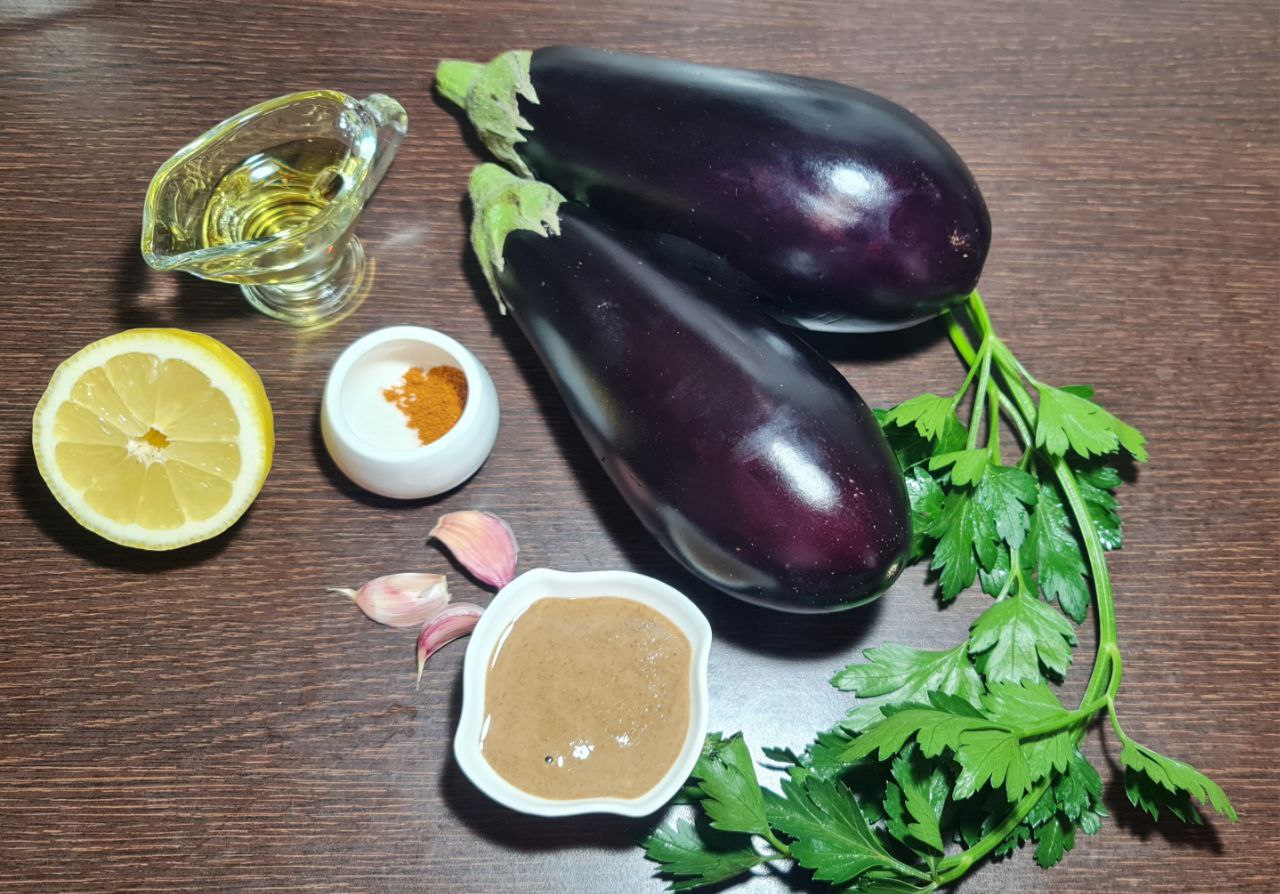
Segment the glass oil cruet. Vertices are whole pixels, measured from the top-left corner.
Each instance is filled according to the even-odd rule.
[[[333,90],[310,90],[268,100],[229,118],[176,153],[156,172],[145,197],[141,247],[146,263],[159,270],[182,270],[206,279],[239,284],[249,302],[264,313],[294,325],[315,326],[338,320],[357,306],[365,276],[365,253],[353,230],[360,212],[386,171],[407,129],[407,116],[401,104],[386,95],[373,94],[361,101]]]

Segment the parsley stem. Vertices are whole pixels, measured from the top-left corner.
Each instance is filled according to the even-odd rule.
[[[1030,429],[1035,429],[1038,413],[1037,408],[1021,382],[1021,375],[1017,368],[1010,361],[1013,356],[1010,350],[1003,343],[999,343],[996,350],[995,362],[1005,381],[1007,390]]]
[[[1122,666],[1118,644],[1113,594],[1102,544],[1082,496],[1073,470],[1063,456],[1052,457],[1045,455],[1080,531],[1092,576],[1098,626],[1098,645],[1093,668],[1080,707],[1068,715],[1068,719],[1020,731],[1022,739],[1045,735],[1075,725],[1072,737],[1077,746],[1097,712],[1105,706],[1118,733],[1123,737],[1114,708],[1114,698],[1120,684]],[[1035,447],[1033,436],[1039,411],[1023,383],[1039,384],[996,335],[979,294],[975,289],[963,307],[978,334],[982,336],[983,366],[992,358],[1005,386],[999,389],[999,403],[1007,418],[1012,422],[1030,456]],[[936,881],[945,885],[965,875],[974,864],[988,855],[1025,819],[1049,787],[1050,777],[1046,777],[1015,803],[999,825],[972,846],[940,862]],[[970,377],[979,357],[954,311],[947,319],[947,330],[957,351],[970,368]],[[1011,578],[1018,566],[1016,555],[1011,555]]]
[[[988,411],[988,448],[993,462],[998,466],[1001,462],[1000,433],[998,400],[999,392],[994,383],[989,383],[987,389]]]
[[[983,413],[985,405],[984,396],[989,386],[993,350],[991,338],[984,338],[982,345],[979,350],[981,361],[976,393],[976,398],[970,421],[966,446],[966,450],[975,450],[983,418]]]
[[[956,319],[954,311],[947,313],[946,326],[954,347],[970,369],[966,381],[970,381],[977,367],[978,351],[974,348],[966,332]],[[1029,448],[1033,445],[1032,435],[1016,406],[1004,391],[996,387],[998,401],[1005,416],[1013,425],[1022,443]],[[974,292],[970,300],[979,296]]]
[[[1000,405],[1006,416],[1013,424],[1021,442],[1029,453],[1034,449],[1034,439],[1032,434],[1018,409],[1003,391],[998,391]]]
[[[1107,706],[1108,712],[1112,726],[1120,740],[1122,744],[1131,743],[1132,739],[1126,735],[1119,721],[1113,699],[1109,697],[1107,701]]]
[[[1012,367],[1034,387],[1038,387],[1040,384],[1036,378],[1031,374],[1012,352],[1002,345],[1006,359]]]
[[[1104,691],[1112,695],[1118,690],[1120,665],[1114,604],[1110,579],[1101,542],[1079,489],[1074,472],[1063,456],[1051,457],[1050,464],[1081,534],[1094,583],[1099,643],[1094,666],[1084,698],[1085,703],[1093,701]],[[1009,393],[1027,424],[1034,429],[1038,411],[1021,381],[1023,377],[1034,384],[1034,378],[1029,375],[1006,346],[990,333],[990,323],[979,294],[975,291],[968,300],[968,307],[974,316],[976,327],[994,341],[993,349],[997,367],[1001,372]]]
[[[946,318],[946,326],[950,337],[957,351],[961,356],[962,360],[969,366],[969,373],[967,378],[971,378],[977,357],[977,353],[964,329],[958,321],[956,316],[957,310],[947,311]],[[977,295],[976,291],[967,299],[972,302]]]
[[[1010,563],[1010,572],[1006,577],[998,594],[994,597],[997,602],[1007,597],[1010,590],[1016,579],[1021,585],[1021,575],[1015,572],[1019,560],[1016,550],[1011,550]],[[1012,598],[1018,598],[1022,594],[1018,593]]]
[[[959,388],[951,398],[952,408],[956,407],[968,391],[973,381],[974,377],[979,372],[979,364],[971,360],[966,375]],[[967,338],[962,329],[960,329],[953,316],[949,318],[949,327],[955,327],[960,337]],[[989,349],[989,344],[985,339],[980,346],[978,356]]]
[[[762,837],[772,846],[778,851],[780,856],[790,856],[790,848],[784,843],[778,839],[771,829],[767,829],[761,832]]]
[[[1110,697],[1105,695],[1084,703],[1075,711],[1069,712],[1067,716],[1035,726],[1026,728],[1018,728],[1016,732],[1020,740],[1038,738],[1068,728],[1091,718],[1110,703]]]
[[[975,289],[970,295],[966,302],[971,317],[978,331],[985,336],[994,334],[994,329],[984,304],[981,299],[979,292]]]
[[[940,885],[946,885],[965,875],[977,862],[985,857],[1001,843],[1025,818],[1045,794],[1050,784],[1048,776],[1038,783],[1016,803],[1001,823],[985,835],[971,847],[941,861],[938,866],[938,881]]]
[[[1117,638],[1116,622],[1108,569],[1105,561],[1103,548],[1079,488],[1074,472],[1063,457],[1058,457],[1053,460],[1052,466],[1079,527],[1085,544],[1098,603],[1098,617],[1100,646],[1107,644],[1115,645]],[[1113,656],[1107,654],[1108,661]]]

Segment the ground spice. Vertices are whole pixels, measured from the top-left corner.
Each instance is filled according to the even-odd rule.
[[[469,392],[463,371],[449,366],[437,366],[425,372],[421,367],[412,367],[403,374],[401,385],[383,390],[383,397],[398,408],[405,416],[409,427],[415,431],[423,445],[430,444],[444,435],[459,421]]]

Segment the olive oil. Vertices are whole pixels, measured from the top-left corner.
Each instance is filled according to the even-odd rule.
[[[277,145],[248,157],[226,172],[213,187],[204,210],[201,239],[204,248],[266,240],[292,231],[300,232],[340,194],[347,179],[354,172],[343,169],[353,165],[348,147],[338,140],[327,138],[307,138]]]
[[[334,90],[309,90],[269,99],[222,122],[177,152],[161,166],[149,185],[143,210],[142,253],[148,264],[158,270],[183,270],[205,279],[239,285],[246,299],[263,313],[298,326],[328,324],[352,312],[368,293],[373,278],[354,228],[364,205],[381,180],[407,129],[407,116],[399,102],[378,93],[360,100]]]

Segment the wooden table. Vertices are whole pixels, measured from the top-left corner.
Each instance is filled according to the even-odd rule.
[[[921,567],[910,570],[887,598],[860,613],[820,620],[775,616],[695,586],[638,526],[580,440],[530,349],[484,293],[464,243],[463,185],[474,158],[455,119],[429,92],[436,61],[558,42],[586,43],[834,78],[881,92],[921,114],[967,158],[990,204],[996,234],[983,285],[998,328],[1047,381],[1095,383],[1105,404],[1148,434],[1153,460],[1123,492],[1127,545],[1112,561],[1127,672],[1121,703],[1132,733],[1209,771],[1234,797],[1243,821],[1197,829],[1148,822],[1109,784],[1110,823],[1046,875],[1025,855],[978,872],[964,891],[1273,892],[1280,819],[1277,723],[1278,346],[1277,13],[1269,2],[844,3],[789,0],[561,4],[323,0],[222,3],[5,0],[0,6],[0,249],[4,500],[0,518],[0,890],[296,890],[592,892],[661,890],[634,844],[650,823],[596,818],[537,822],[492,805],[461,776],[447,748],[458,713],[459,643],[437,656],[415,693],[411,634],[375,627],[326,590],[394,570],[450,568],[423,539],[442,511],[476,506],[503,514],[522,537],[522,568],[639,568],[689,590],[713,619],[713,727],[745,730],[752,743],[800,746],[851,702],[825,684],[833,671],[885,639],[936,648],[957,643],[986,598],[973,593],[939,613]],[[189,138],[250,103],[309,85],[396,95],[410,111],[410,135],[359,229],[377,263],[374,295],[356,315],[327,330],[302,334],[250,311],[234,288],[148,271],[137,250],[142,196],[156,166]],[[224,537],[172,555],[119,550],[76,527],[37,476],[29,444],[31,411],[56,363],[88,342],[128,326],[185,326],[227,341],[261,372],[275,408],[278,439],[272,476],[248,517]],[[469,485],[439,501],[393,503],[358,491],[327,460],[317,432],[317,405],[328,365],[352,338],[393,322],[436,325],[467,343],[490,368],[502,398],[503,422],[494,456]],[[961,368],[933,326],[899,336],[822,341],[871,404],[956,386]],[[1078,694],[1092,639],[1086,632],[1068,690]],[[1094,734],[1088,751],[1115,762],[1115,743]],[[489,597],[454,573],[456,598]],[[745,890],[782,890],[780,881],[760,879]]]

